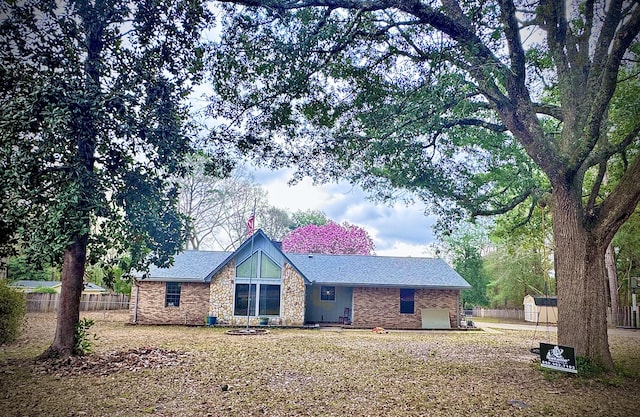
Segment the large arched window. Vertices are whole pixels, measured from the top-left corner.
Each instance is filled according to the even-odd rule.
[[[251,257],[247,258],[238,264],[236,268],[236,274],[234,296],[234,315],[241,316],[278,316],[280,312],[281,288],[281,267],[262,251],[256,251]]]

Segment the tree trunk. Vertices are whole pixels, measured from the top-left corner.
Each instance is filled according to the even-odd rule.
[[[62,271],[60,300],[57,312],[57,322],[54,340],[52,344],[41,356],[41,358],[60,357],[67,357],[74,354],[75,340],[75,327],[79,320],[80,301],[83,288],[83,281],[85,266],[88,235],[85,234],[79,238],[65,251]]]
[[[614,327],[618,325],[618,280],[613,249],[611,242],[607,247],[605,254],[605,265],[607,273],[609,286],[609,294],[611,313],[611,323]]]
[[[91,199],[90,194],[95,193],[94,166],[95,160],[96,140],[99,135],[98,123],[99,117],[92,103],[100,102],[100,75],[101,55],[104,45],[102,35],[107,24],[103,9],[99,11],[91,5],[79,11],[81,20],[85,30],[87,54],[84,63],[85,93],[88,99],[79,104],[79,115],[76,119],[76,132],[77,160],[83,170],[77,172],[81,174],[76,179],[80,190],[92,190],[77,193],[76,213],[82,220],[84,232],[77,232],[72,243],[64,252],[60,301],[57,313],[56,333],[52,344],[40,357],[65,357],[75,354],[75,328],[79,321],[80,302],[83,285],[86,257],[90,226],[90,215],[95,204]]]
[[[555,187],[553,194],[554,198],[553,211],[553,225],[555,241],[555,264],[558,300],[558,344],[573,347],[577,356],[585,357],[609,369],[613,369],[613,361],[609,350],[606,317],[607,300],[605,268],[604,261],[607,244],[584,227],[580,196],[568,187]]]

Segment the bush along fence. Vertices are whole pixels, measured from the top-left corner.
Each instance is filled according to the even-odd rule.
[[[80,311],[124,310],[129,308],[129,296],[122,294],[81,294]],[[55,312],[59,304],[60,294],[34,293],[25,293],[26,303],[26,312]]]

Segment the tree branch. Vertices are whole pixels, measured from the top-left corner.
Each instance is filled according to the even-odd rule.
[[[499,0],[501,8],[502,17],[505,23],[505,36],[507,41],[509,52],[509,56],[511,63],[511,71],[515,76],[506,78],[513,81],[510,90],[517,89],[517,96],[522,96],[524,91],[526,91],[525,80],[526,75],[525,68],[526,60],[520,37],[519,26],[515,15],[516,10],[512,0]],[[528,92],[523,95],[528,96]]]
[[[600,214],[597,225],[597,232],[605,242],[609,242],[613,237],[618,229],[633,213],[640,202],[640,182],[638,178],[640,174],[640,156],[636,156],[629,167],[618,182],[615,188],[604,200],[597,209],[597,214]]]
[[[623,139],[623,140],[616,144],[611,144],[607,146],[600,152],[592,154],[590,158],[586,159],[584,165],[586,169],[609,160],[613,155],[621,153],[630,145],[640,137],[640,121],[634,127]]]
[[[532,190],[525,190],[523,193],[513,198],[509,204],[503,206],[498,208],[489,210],[485,210],[479,209],[471,211],[471,215],[474,217],[479,216],[490,216],[502,214],[506,213],[510,211],[523,202],[532,195]]]
[[[640,32],[640,7],[636,7],[634,13],[625,20],[623,24],[618,27],[618,22],[620,18],[620,9],[622,1],[614,2],[609,8],[598,43],[593,60],[593,65],[587,83],[587,91],[593,91],[589,113],[590,118],[588,122],[585,137],[587,141],[578,156],[578,160],[585,160],[599,139],[602,123],[610,101],[615,91],[620,64],[624,55],[634,40]]]
[[[543,114],[552,117],[557,120],[562,121],[563,119],[562,109],[560,107],[549,104],[537,103],[533,103],[533,107],[535,112],[539,114]]]
[[[501,124],[491,123],[480,119],[468,118],[446,121],[442,123],[442,128],[450,128],[456,126],[475,126],[484,128],[492,131],[498,133],[502,133],[508,130],[505,126]]]

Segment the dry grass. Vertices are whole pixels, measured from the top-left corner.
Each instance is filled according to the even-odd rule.
[[[24,332],[15,344],[0,347],[0,415],[8,416],[299,416],[637,416],[640,393],[640,344],[637,339],[612,334],[610,342],[613,354],[621,369],[615,374],[593,379],[539,370],[536,357],[528,351],[534,344],[533,331],[473,332],[395,332],[376,334],[366,331],[274,330],[264,336],[229,336],[220,328],[164,326],[129,326],[125,322],[127,316],[110,313],[92,315],[96,322],[93,329],[99,336],[93,355],[73,362],[73,367],[58,363],[35,363],[33,359],[46,348],[53,338],[54,317],[50,315],[30,315]]]

